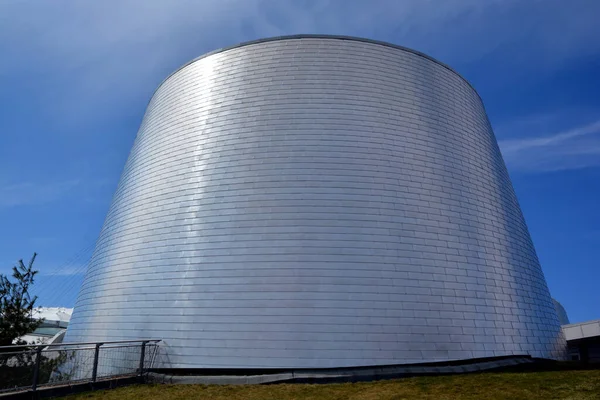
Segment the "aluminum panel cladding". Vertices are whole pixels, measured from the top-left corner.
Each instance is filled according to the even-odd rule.
[[[569,318],[567,313],[565,309],[561,303],[554,299],[552,299],[559,321],[560,325],[566,325],[570,324]]]
[[[293,36],[252,42],[211,53],[182,66],[162,83],[151,99],[106,218],[77,301],[66,340],[85,341],[148,338],[164,338],[162,366],[177,368],[320,368],[428,362],[521,354],[560,359],[566,346],[542,270],[481,99],[472,87],[450,68],[418,52],[389,44],[347,37]]]

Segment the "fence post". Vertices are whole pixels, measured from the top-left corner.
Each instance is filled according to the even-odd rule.
[[[144,341],[141,344],[140,360],[139,373],[140,377],[144,376],[143,375],[144,367],[145,354],[146,344],[148,342]]]
[[[95,347],[95,351],[93,365],[92,378],[92,382],[96,382],[97,375],[98,363],[99,354],[100,346],[104,343],[97,343]]]
[[[32,387],[32,391],[36,391],[38,385],[39,375],[39,371],[41,359],[42,346],[37,346],[36,351],[36,357],[34,369]]]

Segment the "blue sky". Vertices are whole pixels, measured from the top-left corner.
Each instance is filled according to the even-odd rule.
[[[321,1],[299,0],[141,1],[109,0],[101,1],[0,1],[0,272],[6,273],[19,257],[28,259],[35,250],[39,253],[36,265],[41,271],[37,288],[41,304],[71,306],[146,106],[155,88],[169,73],[188,60],[218,48],[263,37],[302,33],[319,33],[361,36],[415,48],[451,65],[474,85],[483,99],[501,147],[553,296],[564,304],[573,322],[600,318],[600,262],[600,48],[600,2],[593,0],[503,0],[448,0],[444,1],[360,0]]]

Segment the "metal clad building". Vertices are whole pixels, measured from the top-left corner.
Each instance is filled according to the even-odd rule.
[[[554,299],[552,299],[561,327],[563,325],[571,324],[570,323],[567,312],[560,302]]]
[[[448,67],[418,52],[384,43],[346,37],[296,36],[256,41],[215,52],[188,63],[165,80],[152,97],[101,232],[74,311],[66,342],[149,337],[163,339],[168,354],[163,366],[178,368],[316,368],[395,364],[523,354],[551,358],[563,357],[565,344],[553,303],[505,166],[481,100],[471,85]]]

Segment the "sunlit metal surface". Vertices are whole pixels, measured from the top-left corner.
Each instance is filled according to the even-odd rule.
[[[298,36],[255,42],[216,52],[192,62],[175,72],[160,86],[150,102],[97,243],[65,341],[89,341],[148,337],[164,339],[163,367],[314,368],[394,364],[520,354],[552,358],[563,357],[565,342],[541,268],[482,102],[470,85],[449,68],[420,54],[394,46],[348,38]]]

